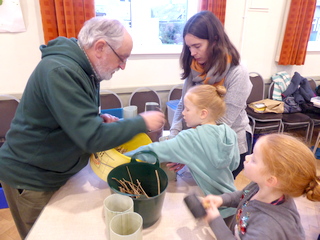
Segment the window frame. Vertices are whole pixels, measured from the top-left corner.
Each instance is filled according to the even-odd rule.
[[[320,12],[320,0],[317,0],[316,6],[317,6],[315,10],[314,17],[315,19],[317,10],[318,10],[318,14],[319,16],[317,21],[317,25],[319,29],[318,32],[318,40],[316,41],[308,41],[307,52],[316,52],[320,51]],[[310,34],[311,36],[311,31]],[[310,40],[310,35],[309,38]],[[312,26],[313,28],[313,25]]]
[[[130,55],[151,54],[180,54],[182,50],[182,44],[148,44],[148,42],[143,39],[142,28],[144,27],[139,27],[135,28],[134,26],[137,24],[146,22],[146,24],[152,24],[151,21],[143,21],[143,17],[141,18],[144,14],[140,11],[149,11],[147,4],[143,4],[144,1],[150,1],[148,0],[131,0],[131,7],[130,11],[131,17],[132,28],[127,27],[127,28],[133,39],[133,49]],[[187,17],[186,21],[192,16],[199,11],[200,0],[188,0],[188,5],[187,9],[188,9]],[[118,19],[124,23],[126,22],[122,19]],[[115,17],[114,15],[109,17]],[[129,24],[124,24],[127,25]]]

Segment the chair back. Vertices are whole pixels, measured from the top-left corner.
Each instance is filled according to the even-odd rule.
[[[176,100],[181,98],[182,94],[182,90],[183,84],[177,84],[179,85],[174,85],[176,86],[172,87],[168,95],[168,101],[172,100]]]
[[[272,99],[274,87],[274,82],[271,82],[268,90],[268,98],[271,99]]]
[[[308,81],[313,92],[315,93],[317,85],[316,81],[312,78],[308,78]]]
[[[100,90],[100,103],[101,109],[107,109],[118,108],[122,108],[123,106],[122,100],[120,98],[115,92],[108,90]]]
[[[265,85],[264,81],[262,77],[259,73],[254,72],[250,72],[249,75],[250,80],[253,86],[250,94],[247,100],[247,104],[260,100],[264,99]]]
[[[17,108],[19,103],[19,101],[16,97],[9,95],[0,95],[0,147],[4,143],[6,134],[10,127],[12,120],[14,117]]]
[[[129,105],[133,105],[137,106],[137,113],[140,113],[145,111],[145,106],[146,102],[155,102],[159,104],[160,110],[161,108],[161,100],[157,92],[150,88],[146,87],[142,87],[137,89],[131,94],[129,101]]]

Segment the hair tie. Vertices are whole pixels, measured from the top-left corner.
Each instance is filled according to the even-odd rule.
[[[213,86],[215,87],[215,90],[218,95],[219,96],[221,97],[219,98],[224,98],[224,97],[226,93],[226,92],[223,91],[223,86],[219,86],[221,85],[217,86]]]

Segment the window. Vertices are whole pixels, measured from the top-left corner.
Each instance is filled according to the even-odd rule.
[[[310,51],[320,51],[320,0],[317,0],[317,3],[315,11],[314,18],[312,23],[312,27],[308,44],[308,46],[307,50]]]
[[[134,42],[132,54],[176,53],[180,53],[182,48],[182,34],[183,28],[187,20],[198,11],[198,0],[95,0],[96,12],[96,16],[106,16],[119,19],[124,23],[131,34]]]

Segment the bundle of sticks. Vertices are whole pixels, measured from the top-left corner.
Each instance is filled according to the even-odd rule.
[[[119,153],[123,154],[127,152],[127,149],[123,148],[125,147],[119,146],[115,148]]]
[[[136,184],[133,182],[128,166],[126,166],[127,171],[130,179],[130,181],[124,179],[120,180],[113,177],[112,179],[116,181],[120,184],[119,189],[120,192],[129,194],[134,195],[131,197],[135,198],[139,198],[141,195],[147,197],[145,198],[149,198],[148,194],[147,194],[143,188],[142,189],[141,183],[137,178],[136,180]],[[159,179],[158,172],[156,169],[155,171],[157,179],[158,190],[158,194],[160,194],[160,184]]]
[[[111,178],[117,181],[120,184],[119,189],[120,192],[129,194],[134,195],[133,198],[139,198],[141,194],[142,195],[146,196],[148,199],[149,197],[142,187],[141,184],[141,183],[137,178],[137,184],[134,184],[133,182],[125,180],[124,178],[121,180],[115,179],[117,178]]]

